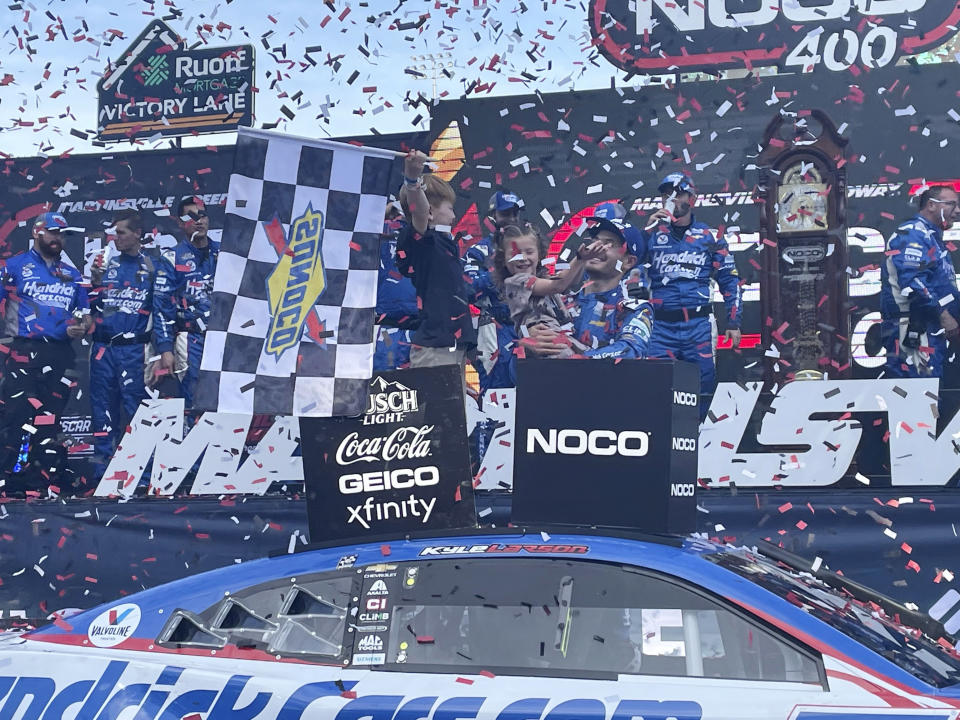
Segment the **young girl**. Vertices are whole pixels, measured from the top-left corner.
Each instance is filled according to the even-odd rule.
[[[503,290],[504,298],[510,310],[511,317],[521,334],[526,335],[524,329],[540,323],[557,332],[570,322],[560,295],[579,282],[587,261],[599,255],[603,248],[596,241],[581,247],[565,273],[548,278],[541,261],[546,255],[546,246],[533,226],[525,223],[522,227],[506,226],[499,234],[493,260],[496,282]]]

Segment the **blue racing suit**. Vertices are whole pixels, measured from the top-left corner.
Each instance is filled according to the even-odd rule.
[[[710,279],[716,278],[727,310],[726,329],[740,329],[742,314],[741,294],[738,275],[733,257],[724,238],[717,239],[706,225],[691,218],[691,224],[683,229],[664,221],[643,234],[637,247],[638,263],[647,265],[655,320],[649,351],[649,357],[663,357],[697,363],[701,374],[700,393],[712,395],[716,384]]]
[[[589,348],[582,353],[585,357],[602,358],[644,358],[648,356],[653,322],[653,310],[650,303],[644,300],[628,298],[621,284],[608,291],[600,293],[590,293],[580,290],[574,298],[574,304],[570,311],[574,318],[574,338]]]
[[[378,326],[373,368],[375,372],[392,370],[408,366],[412,333],[419,323],[419,310],[416,291],[411,280],[400,273],[396,265],[396,249],[399,233],[405,226],[405,221],[385,222],[381,239],[376,310]]]
[[[476,245],[464,255],[464,275],[471,303],[480,309],[478,333],[478,360],[476,364],[481,394],[491,388],[509,388],[516,386],[516,376],[514,350],[518,340],[515,324],[511,316],[510,309],[485,262],[485,254],[473,254]]]
[[[73,267],[59,260],[48,264],[35,248],[6,260],[0,285],[0,300],[4,301],[5,333],[14,338],[5,357],[0,402],[0,469],[6,476],[3,491],[44,488],[56,480],[66,463],[66,450],[58,440],[61,418],[75,384],[66,374],[74,365],[75,353],[66,330],[88,312],[88,296],[79,272]],[[24,432],[24,424],[35,426],[33,432]]]
[[[147,344],[151,338],[150,326],[152,313],[156,266],[150,257],[140,253],[135,256],[120,253],[111,258],[105,266],[99,284],[94,284],[91,291],[91,303],[94,316],[93,339],[90,364],[90,396],[96,454],[103,459],[109,458],[140,403],[147,395],[143,378]]]
[[[940,322],[941,311],[946,310],[960,320],[960,303],[954,268],[940,228],[918,214],[899,226],[887,243],[887,253],[881,268],[881,297],[882,335],[887,356],[886,372],[891,377],[941,377],[947,350],[946,338]]]
[[[173,352],[177,333],[186,333],[187,343],[187,370],[180,383],[187,409],[192,406],[194,389],[202,357],[205,331],[210,312],[213,282],[220,243],[210,240],[205,248],[197,248],[184,238],[174,248],[163,251],[157,269],[153,303],[154,321],[153,331],[156,353]]]

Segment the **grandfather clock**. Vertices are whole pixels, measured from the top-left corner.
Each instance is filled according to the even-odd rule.
[[[760,292],[763,346],[766,351],[764,380],[773,383],[805,379],[850,377],[850,330],[847,276],[846,173],[841,163],[847,140],[841,138],[829,116],[818,109],[787,118],[779,114],[767,127],[758,163],[760,174],[758,193],[762,242]]]

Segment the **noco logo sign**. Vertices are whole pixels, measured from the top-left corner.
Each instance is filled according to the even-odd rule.
[[[960,17],[958,3],[945,0],[592,0],[589,9],[589,24],[596,46],[611,63],[625,70],[639,73],[682,72],[776,65],[791,71],[809,72],[815,70],[843,71],[855,65],[873,69],[893,64],[899,56],[915,54],[941,45],[956,32]]]
[[[644,431],[614,431],[610,430],[552,429],[547,430],[529,429],[527,433],[526,452],[531,453],[538,451],[549,454],[609,456],[618,455],[628,457],[641,457],[647,455],[649,448],[649,433]]]

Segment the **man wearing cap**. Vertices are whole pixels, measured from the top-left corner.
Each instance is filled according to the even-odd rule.
[[[202,198],[187,195],[179,203],[177,209],[177,222],[184,236],[175,247],[164,251],[158,264],[154,293],[154,323],[153,328],[155,348],[160,355],[159,369],[155,374],[158,382],[165,376],[182,370],[181,387],[187,409],[191,407],[203,351],[206,323],[209,318],[214,275],[220,244],[208,238],[209,221]],[[174,353],[179,333],[187,346],[178,363]]]
[[[476,370],[477,369],[481,391],[495,387],[511,387],[515,385],[515,372],[510,354],[517,338],[508,306],[499,295],[499,290],[490,272],[492,261],[501,230],[510,225],[519,225],[521,199],[514,193],[504,189],[491,194],[488,203],[488,215],[494,226],[494,231],[467,249],[464,258],[464,272],[472,293],[472,304],[479,309]]]
[[[464,256],[466,263],[488,270],[495,251],[497,231],[509,225],[517,225],[519,221],[520,205],[521,201],[516,194],[506,190],[500,190],[490,196],[488,204],[488,216],[494,224],[494,232],[486,235],[479,241],[468,248]]]
[[[380,261],[376,308],[376,344],[373,368],[375,372],[388,371],[408,366],[413,332],[419,325],[419,310],[416,291],[410,278],[402,276],[397,267],[397,244],[399,236],[407,226],[399,201],[387,204],[380,242]]]
[[[885,372],[886,377],[942,377],[948,352],[947,339],[952,343],[960,342],[960,294],[957,287],[956,276],[948,245],[944,242],[943,233],[960,220],[960,196],[951,186],[927,186],[918,197],[918,212],[915,217],[902,223],[888,241],[885,261],[881,266],[881,330],[887,357]]]
[[[142,221],[138,211],[127,209],[114,214],[114,244],[118,252],[111,255],[99,254],[91,272],[91,305],[93,319],[93,343],[90,360],[90,396],[96,458],[99,463],[106,464],[141,401],[147,398],[144,377],[147,344],[151,339],[151,323],[156,270],[153,259],[141,252]]]
[[[737,348],[741,337],[740,327],[742,311],[739,279],[732,255],[725,240],[716,238],[705,224],[697,222],[692,213],[698,195],[690,176],[677,171],[667,176],[658,187],[664,207],[656,211],[648,222],[638,248],[639,260],[648,266],[655,320],[649,351],[649,357],[663,357],[697,363],[700,369],[702,395],[712,395],[716,384],[714,357],[714,331],[710,279],[716,279],[726,307],[725,336]],[[705,409],[709,402],[700,404]]]
[[[604,249],[600,256],[587,260],[584,286],[573,298],[574,331],[573,336],[575,347],[583,356],[595,358],[643,358],[648,356],[653,312],[649,303],[641,298],[628,297],[623,281],[636,264],[636,257],[630,252],[627,239],[627,225],[617,218],[600,217],[585,233],[586,238],[600,241]],[[537,340],[542,342],[543,338],[538,334]]]
[[[66,377],[76,360],[72,340],[83,337],[89,326],[88,296],[77,269],[62,260],[63,235],[71,230],[62,213],[46,212],[36,219],[32,228],[33,246],[29,251],[10,258],[3,269],[0,299],[4,301],[4,318],[7,334],[13,338],[5,358],[1,396],[3,402],[0,435],[5,490],[35,489],[50,484],[65,466],[66,452],[56,440],[59,430],[59,422],[75,382]]]

